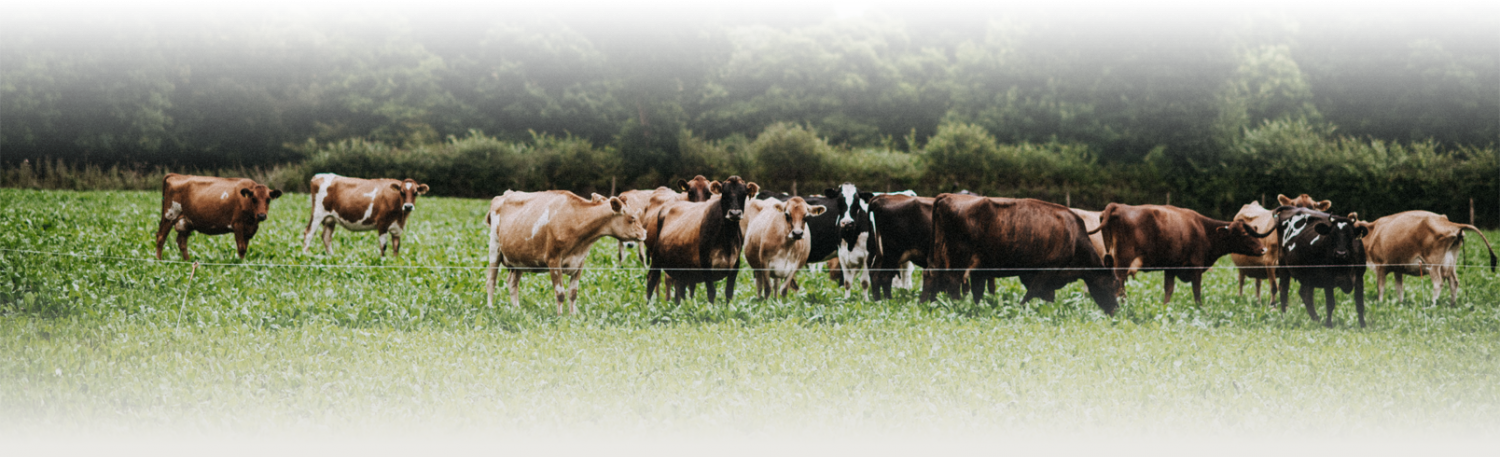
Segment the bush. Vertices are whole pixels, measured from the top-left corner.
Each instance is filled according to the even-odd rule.
[[[749,180],[758,182],[763,188],[772,189],[790,188],[793,183],[802,183],[805,190],[808,183],[816,183],[834,180],[841,170],[834,170],[832,158],[833,150],[813,129],[790,123],[777,123],[769,126],[750,144],[750,150],[756,164],[754,176],[745,176]]]

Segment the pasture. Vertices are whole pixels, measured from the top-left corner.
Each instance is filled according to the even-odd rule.
[[[1431,282],[1408,277],[1406,301],[1375,302],[1374,276],[1366,274],[1369,329],[1357,328],[1351,299],[1342,293],[1331,330],[1310,321],[1295,294],[1285,314],[1237,294],[1227,256],[1206,276],[1203,308],[1181,292],[1170,305],[1161,305],[1161,273],[1145,273],[1131,281],[1117,317],[1105,316],[1076,283],[1060,291],[1057,303],[1015,303],[1024,291],[1015,279],[1001,280],[999,295],[978,306],[967,300],[918,304],[913,291],[898,291],[896,301],[872,302],[835,288],[824,274],[801,273],[802,292],[785,301],[755,299],[749,271],[741,271],[734,302],[644,302],[644,269],[631,257],[617,267],[612,238],[595,245],[580,286],[578,316],[556,316],[546,275],[525,276],[522,308],[484,307],[484,199],[419,198],[399,258],[379,258],[374,233],[335,232],[335,255],[301,254],[308,195],[291,193],[274,202],[243,263],[235,258],[232,236],[193,236],[190,246],[201,266],[151,260],[161,195],[156,192],[73,192],[0,189],[0,427],[13,437],[62,427],[215,432],[272,428],[365,429],[418,423],[436,429],[566,430],[575,427],[639,430],[801,431],[806,427],[865,430],[1020,433],[1024,430],[1279,433],[1298,435],[1411,433],[1493,437],[1500,428],[1500,281],[1486,269],[1462,268],[1459,306],[1429,307]],[[1485,264],[1477,238],[1468,239],[1463,264]]]

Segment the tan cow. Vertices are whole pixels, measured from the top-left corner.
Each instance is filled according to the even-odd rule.
[[[314,227],[322,226],[321,237],[327,254],[332,254],[332,238],[336,225],[351,231],[377,230],[379,254],[384,257],[388,235],[393,256],[399,256],[401,238],[417,197],[428,192],[429,186],[410,179],[401,180],[389,179],[365,179],[345,177],[330,173],[314,175],[310,182],[310,187],[314,192],[311,198],[312,206],[310,219],[304,231],[304,245],[303,254],[307,254],[315,233]]]
[[[258,230],[258,224],[266,219],[270,202],[282,194],[281,190],[273,190],[250,179],[194,176],[170,173],[163,178],[162,216],[155,238],[157,259],[161,260],[163,247],[168,233],[175,228],[177,232],[177,241],[183,260],[189,260],[187,241],[193,230],[210,236],[234,232],[238,257],[243,260],[247,251],[248,243]]]
[[[1453,223],[1446,216],[1424,211],[1407,211],[1380,218],[1372,222],[1356,222],[1357,226],[1369,227],[1369,234],[1363,238],[1368,265],[1374,269],[1377,283],[1378,300],[1383,300],[1385,276],[1394,272],[1398,300],[1404,300],[1403,275],[1430,275],[1434,286],[1432,304],[1436,306],[1444,284],[1448,285],[1451,305],[1456,305],[1459,282],[1456,272],[1458,260],[1462,255],[1463,230],[1470,230],[1480,235],[1490,253],[1490,261],[1493,272],[1497,262],[1496,256],[1486,236],[1473,225]]]
[[[567,191],[526,192],[509,191],[492,199],[486,219],[489,230],[489,264],[486,287],[489,306],[493,304],[499,266],[503,264],[510,271],[507,280],[513,306],[520,307],[520,274],[550,272],[556,297],[558,314],[562,314],[564,301],[568,303],[570,313],[576,313],[577,288],[589,249],[600,237],[611,236],[619,239],[639,241],[645,239],[646,231],[642,221],[646,204],[627,197],[606,197],[596,194],[587,200]],[[564,284],[564,276],[571,276],[571,283]]]
[[[760,210],[747,229],[744,252],[747,262],[752,269],[758,296],[769,297],[778,292],[785,299],[795,273],[806,265],[811,243],[805,217],[821,215],[827,208],[823,206],[810,206],[800,197],[792,197],[786,203],[775,202]],[[768,201],[751,199],[751,203]]]
[[[1103,236],[1098,229],[1100,224],[1100,218],[1101,212],[1084,210],[1073,208],[1069,208],[1070,211],[1077,215],[1082,219],[1089,234],[1090,241],[1094,246],[1097,252],[1102,256],[1104,252],[1104,245]]]
[[[643,216],[648,220],[660,206],[676,198],[680,198],[682,194],[673,191],[669,188],[663,186],[653,190],[631,190],[620,193],[619,196],[635,201],[647,201],[648,205]],[[617,264],[623,264],[626,250],[630,249],[634,250],[639,261],[644,266],[646,262],[646,248],[637,248],[638,242],[620,239],[617,245]]]
[[[1279,203],[1284,206],[1292,206],[1312,209],[1323,212],[1328,212],[1331,207],[1331,200],[1316,201],[1307,194],[1304,193],[1293,199],[1279,193],[1277,198]]]
[[[1276,224],[1274,213],[1261,206],[1258,200],[1243,206],[1232,220],[1246,222],[1254,231],[1263,233],[1270,230],[1271,234],[1261,240],[1266,249],[1266,254],[1259,256],[1250,256],[1231,252],[1230,256],[1237,269],[1239,284],[1239,295],[1242,296],[1246,277],[1255,279],[1255,297],[1260,300],[1262,280],[1269,282],[1269,292],[1274,300],[1278,286],[1276,282],[1275,269],[1279,261],[1279,237],[1273,232]]]

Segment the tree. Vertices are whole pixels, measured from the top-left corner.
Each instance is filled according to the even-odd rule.
[[[327,84],[327,95],[333,104],[324,127],[326,138],[344,138],[348,136],[367,136],[388,141],[430,141],[437,138],[437,132],[432,125],[434,110],[444,102],[444,93],[438,85],[438,73],[443,67],[443,58],[429,52],[411,35],[411,26],[396,4],[373,1],[369,3],[319,4],[312,9],[318,25],[333,47],[332,66]]]
[[[614,78],[610,83],[615,98],[631,112],[631,119],[619,133],[618,146],[627,163],[637,175],[652,169],[663,171],[674,168],[679,155],[678,141],[688,117],[683,105],[685,97],[696,97],[729,57],[730,48],[729,37],[720,22],[717,3],[701,3],[697,1],[654,1],[647,3],[632,1],[613,1],[603,5],[594,23],[600,34],[598,46],[605,54]]]

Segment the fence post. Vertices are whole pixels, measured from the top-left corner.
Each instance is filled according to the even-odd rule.
[[[612,175],[611,180],[611,187],[610,196],[616,196],[616,177]]]
[[[1169,206],[1171,205],[1171,192],[1167,192],[1166,195],[1166,205]]]
[[[793,179],[791,186],[791,195],[794,196],[798,196],[797,189],[797,181]]]
[[[1072,208],[1071,202],[1071,200],[1070,191],[1065,190],[1065,206]]]

